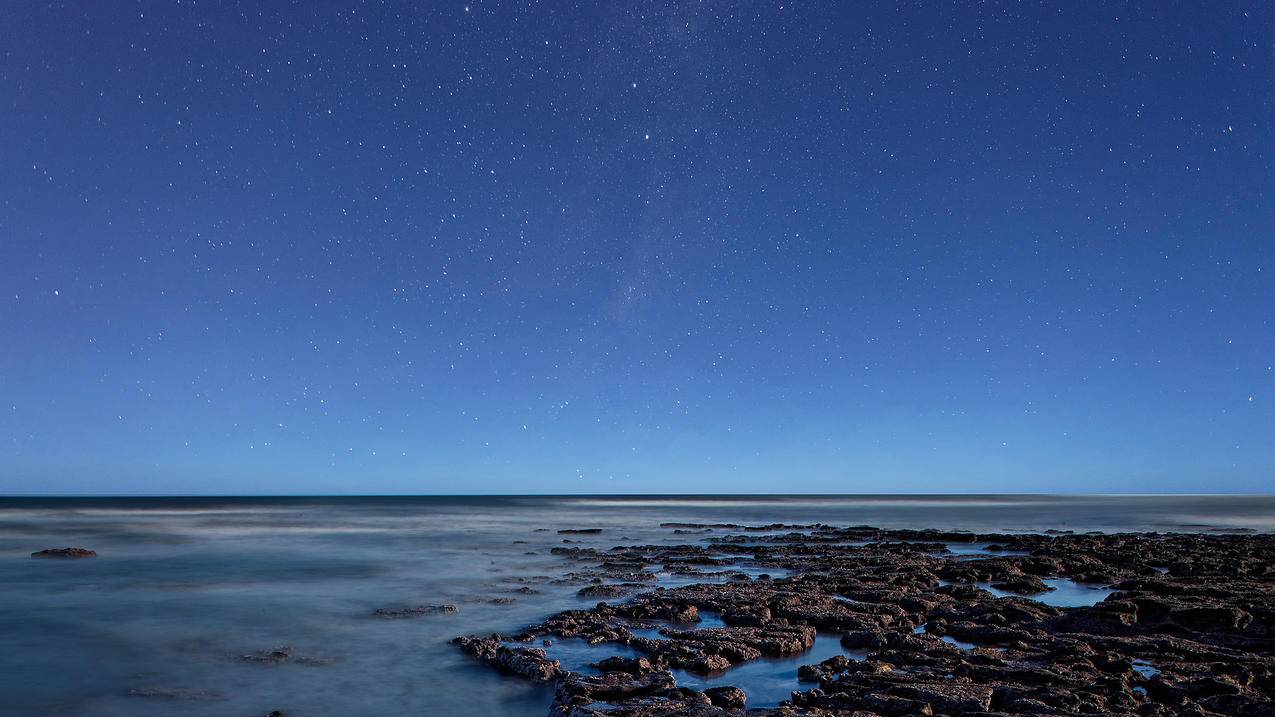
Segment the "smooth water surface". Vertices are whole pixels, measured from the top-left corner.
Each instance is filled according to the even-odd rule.
[[[1133,670],[1139,674],[1143,679],[1150,679],[1159,675],[1161,671],[1150,661],[1143,659],[1135,659],[1133,662]]]
[[[974,650],[978,645],[967,641],[963,641],[949,635],[942,635],[940,640],[964,650]],[[913,630],[914,634],[925,634],[927,631],[927,624],[922,624]]]
[[[1106,586],[1080,583],[1064,578],[1042,579],[1045,584],[1053,589],[1047,592],[1030,595],[1023,595],[995,588],[989,583],[976,583],[982,588],[990,592],[997,597],[1023,597],[1056,607],[1085,607],[1097,604],[1115,591]]]
[[[447,643],[456,634],[515,632],[562,609],[593,604],[574,595],[579,585],[554,585],[551,580],[579,567],[548,552],[568,540],[575,546],[609,548],[615,545],[700,543],[734,531],[726,527],[686,536],[658,526],[663,521],[758,524],[777,522],[952,528],[980,531],[1272,529],[1275,501],[1265,498],[868,497],[488,498],[0,499],[0,689],[7,713],[105,717],[252,715],[279,708],[291,715],[544,715],[550,692],[475,664]],[[840,651],[838,641],[820,639],[812,652],[790,661],[741,666],[711,680],[711,684],[737,684],[765,704],[796,688],[795,668]],[[396,620],[373,618],[375,608],[444,603],[459,605],[459,614]],[[92,547],[100,557],[75,561],[32,560],[31,551],[64,546]],[[290,645],[294,659],[281,665],[246,662],[238,656]],[[184,699],[130,696],[130,690],[160,690]],[[557,529],[603,527],[597,535],[559,535]],[[530,583],[536,594],[514,593],[527,575],[550,578]],[[783,572],[740,562],[749,575]],[[491,604],[498,597],[517,598],[513,605]],[[668,574],[669,585],[695,581]],[[586,658],[561,645],[572,662]],[[685,676],[689,684],[709,684],[702,677]]]

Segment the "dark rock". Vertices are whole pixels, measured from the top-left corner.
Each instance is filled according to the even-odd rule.
[[[568,678],[559,682],[555,697],[556,702],[570,702],[581,697],[596,701],[613,701],[648,696],[671,689],[675,686],[675,680],[671,672],[665,670],[639,675],[623,672],[606,672],[599,675],[583,677],[575,673],[569,673]]]
[[[719,707],[730,709],[742,709],[746,703],[746,693],[742,690],[736,687],[728,686],[720,687],[710,688],[703,691],[713,705]]]
[[[1030,575],[1019,575],[1005,578],[992,583],[992,587],[1009,592],[1027,595],[1031,595],[1043,593],[1054,589],[1047,585],[1038,577]]]
[[[510,648],[502,644],[500,640],[494,637],[488,638],[457,638],[452,641],[468,654],[484,661],[501,671],[522,676],[537,681],[550,681],[564,673],[558,661],[548,659],[545,650],[536,648]]]
[[[591,585],[580,589],[577,593],[580,597],[595,598],[611,598],[622,597],[631,593],[644,586],[634,584],[620,585]]]
[[[67,547],[65,548],[47,549],[31,553],[31,558],[75,559],[96,557],[97,553],[93,550],[77,547]]]
[[[956,684],[930,683],[928,684],[904,685],[892,689],[893,694],[928,704],[934,712],[944,714],[961,714],[973,712],[985,712],[990,709],[993,689],[989,687],[970,684]]]
[[[281,646],[270,650],[263,650],[251,653],[240,655],[239,659],[248,662],[278,664],[288,661],[291,654],[291,648],[286,646]]]
[[[617,656],[602,660],[594,665],[599,670],[605,672],[623,672],[634,675],[643,675],[652,672],[654,668],[651,662],[646,657],[632,658],[626,658]]]
[[[499,669],[554,683],[553,717],[724,717],[740,710],[734,691],[747,683],[700,692],[674,686],[670,670],[712,673],[766,657],[800,655],[812,646],[817,630],[832,634],[852,653],[799,667],[790,705],[747,712],[754,717],[902,717],[932,714],[966,717],[1070,715],[1275,717],[1275,563],[1275,535],[981,534],[946,531],[884,530],[868,527],[718,525],[737,534],[705,539],[705,544],[554,548],[554,555],[576,566],[556,583],[577,586],[585,597],[612,598],[638,592],[626,601],[561,612],[515,637],[457,638],[460,648]],[[1053,576],[1111,585],[1117,592],[1092,607],[1055,608],[1028,597],[997,598],[973,583],[989,583],[1011,592],[1040,594]],[[616,647],[616,655],[595,663],[599,676],[565,672],[542,651],[505,645],[559,637]],[[647,590],[653,567],[702,581],[685,587]],[[702,571],[705,566],[728,567],[742,560],[766,569],[774,578],[754,581],[742,573]],[[991,542],[1003,549],[986,557],[954,555],[946,547],[951,543]],[[720,616],[725,627],[694,629],[704,611]],[[1134,659],[1152,660],[1160,673],[1145,677],[1134,670]],[[638,627],[659,628],[658,638],[635,634]],[[707,530],[710,526],[673,524],[679,530]],[[944,637],[974,644],[968,649],[949,644]],[[1148,568],[1169,566],[1168,575]]]
[[[374,611],[374,616],[390,619],[411,618],[437,614],[454,614],[459,612],[459,608],[452,604],[444,604],[440,605],[426,605],[403,608],[379,608]]]

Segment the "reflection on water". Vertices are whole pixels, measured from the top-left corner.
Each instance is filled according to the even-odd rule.
[[[994,550],[991,549],[995,544],[982,542],[958,543],[950,542],[945,544],[951,554],[962,557],[982,558],[1004,556],[1023,556],[1030,555],[1030,551],[1003,549],[998,547]]]
[[[749,705],[755,707],[776,706],[780,701],[788,699],[792,691],[800,688],[797,678],[798,668],[803,665],[815,664],[838,654],[864,660],[867,652],[843,649],[836,633],[818,632],[812,649],[798,655],[779,658],[764,658],[736,665],[721,673],[704,675],[681,670],[673,670],[677,685],[702,689],[728,685],[740,687],[747,693]],[[642,651],[620,644],[607,642],[592,644],[579,638],[551,639],[551,644],[545,647],[542,642],[520,643],[506,643],[511,647],[539,647],[545,650],[550,659],[558,660],[563,669],[595,675],[598,671],[593,665],[613,656],[635,658],[643,655]],[[725,627],[719,617],[703,612],[701,622],[695,625],[696,629]],[[629,627],[633,634],[651,639],[664,639],[657,627]],[[688,626],[658,621],[646,621],[669,629],[684,630]]]
[[[657,577],[656,584],[666,588],[682,587],[699,583],[724,582],[739,579],[740,573],[751,579],[766,578],[777,579],[791,575],[791,571],[781,568],[739,564],[719,566],[712,566],[697,573],[682,573],[660,569],[652,570]]]
[[[1044,584],[1054,589],[1047,592],[1034,595],[1023,595],[994,588],[988,583],[977,583],[980,587],[990,592],[997,597],[1023,597],[1056,607],[1088,607],[1097,604],[1116,591],[1105,586],[1080,583],[1064,578],[1043,579]]]
[[[973,643],[959,640],[949,635],[942,635],[939,639],[947,643],[957,647],[963,650],[972,650],[978,646]],[[927,632],[927,624],[923,624],[914,629],[914,634],[923,634]]]
[[[639,651],[622,644],[608,642],[592,644],[580,638],[551,639],[551,644],[547,646],[540,642],[522,643],[513,642],[505,644],[511,648],[532,647],[544,649],[549,659],[558,660],[562,669],[589,674],[593,674],[599,671],[591,666],[610,657],[636,658],[643,655]]]
[[[580,567],[548,552],[565,539],[556,529],[600,526],[601,534],[570,535],[573,546],[607,549],[618,544],[684,544],[688,538],[657,526],[664,521],[755,524],[780,522],[974,530],[1175,530],[1186,521],[1236,529],[1271,529],[1275,500],[1262,498],[912,498],[871,496],[826,498],[604,499],[514,498],[0,499],[0,690],[7,713],[105,717],[251,715],[278,709],[297,714],[485,714],[523,717],[544,715],[549,698],[546,690],[477,665],[446,643],[457,634],[519,631],[559,610],[580,605],[579,584],[554,584],[552,580]],[[741,666],[706,683],[736,684],[750,691],[754,704],[772,703],[795,687],[795,668],[839,652],[837,640],[821,638],[812,652],[794,659]],[[455,603],[461,613],[397,621],[371,617],[377,607]],[[240,660],[239,656],[285,645],[331,664],[264,664]],[[98,559],[38,562],[28,556],[37,549],[78,545],[98,550]],[[154,688],[207,699],[183,701],[128,696],[130,688]],[[779,577],[785,573],[741,559],[741,564],[720,568]],[[706,580],[668,574],[666,585]],[[497,597],[517,598],[511,606],[490,604]],[[1083,587],[1087,605],[1103,596]],[[524,585],[525,576],[546,576]]]
[[[646,620],[625,625],[629,631],[636,636],[654,640],[667,639],[660,633],[662,629],[678,630],[695,629],[705,629],[725,627],[725,624],[717,613],[702,609],[699,613],[700,621],[696,623],[678,623],[662,620]]]
[[[763,658],[734,666],[724,672],[712,675],[700,675],[682,670],[674,670],[678,686],[688,686],[700,690],[720,686],[734,686],[745,690],[749,707],[772,707],[789,698],[793,690],[804,689],[798,682],[797,675],[799,666],[814,664],[838,655],[844,655],[857,659],[864,659],[865,652],[847,650],[841,646],[838,634],[819,631],[812,649],[799,655],[777,658]]]

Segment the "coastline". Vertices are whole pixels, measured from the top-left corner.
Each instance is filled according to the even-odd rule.
[[[758,715],[851,716],[1037,714],[1222,715],[1269,714],[1275,639],[1272,635],[1275,535],[1225,536],[1195,534],[1035,535],[832,527],[824,525],[758,526],[677,523],[660,526],[684,535],[735,530],[701,544],[553,549],[579,567],[570,578],[587,582],[580,595],[630,596],[559,614],[515,634],[456,637],[457,648],[497,670],[554,686],[553,717],[630,717]],[[732,680],[732,669],[785,658],[801,664],[788,697],[753,710],[748,680]],[[820,641],[838,640],[842,653],[807,663],[800,660]],[[668,588],[649,584],[662,572],[706,581]],[[1050,604],[1049,595],[1067,589],[1084,604]],[[740,562],[780,575],[742,573]],[[590,649],[563,649],[564,641],[580,641]]]
[[[782,635],[714,638],[732,656],[726,672],[698,673],[687,651],[685,667],[669,666],[678,687],[707,695],[715,687],[744,686],[748,709],[774,709],[795,690],[823,689],[819,683],[799,682],[798,672],[839,656],[862,668],[869,647],[843,647],[840,637],[854,626],[816,621],[811,645],[798,617],[784,616],[780,592],[808,602],[813,615],[854,599],[892,617],[883,634],[944,649],[974,644],[969,660],[994,647],[960,631],[998,618],[944,613],[971,603],[1037,605],[991,585],[994,578],[1006,588],[1057,587],[1035,598],[1105,597],[1107,590],[1076,589],[1056,575],[1081,576],[1085,561],[1115,561],[1100,578],[1131,592],[1207,605],[1220,588],[1271,579],[1234,581],[1243,562],[1207,563],[1213,545],[1268,545],[1275,499],[993,498],[867,500],[843,496],[817,500],[804,496],[789,502],[761,496],[747,500],[487,498],[333,499],[78,500],[37,506],[0,503],[0,686],[14,713],[96,717],[166,717],[177,706],[189,717],[263,714],[277,708],[291,717],[366,714],[490,714],[505,717],[543,717],[552,705],[558,680],[497,679],[488,665],[450,644],[457,635],[515,637],[565,612],[579,613],[597,643],[545,634],[501,646],[547,650],[546,659],[586,677],[596,676],[589,666],[609,657],[653,660],[638,642],[607,641],[588,616],[603,601],[621,623],[626,605],[681,596],[696,607],[698,622],[637,622],[624,627],[637,639],[668,641],[661,629],[678,631],[787,627],[792,649],[761,648]],[[1113,549],[1094,552],[1106,540],[1126,551],[1141,542],[1167,550],[1183,540],[1183,567],[1143,549],[1137,562]],[[982,571],[967,592],[944,564]],[[881,530],[839,537],[829,526],[866,526]],[[96,551],[35,559],[31,554],[70,547]],[[770,610],[769,623],[740,625],[746,613]],[[992,669],[935,653],[954,669]],[[1196,679],[1172,665],[1161,682]],[[1252,617],[1245,630],[1268,620],[1264,612],[1237,606]],[[741,608],[728,625],[721,610],[728,599]],[[897,595],[872,596],[886,576]],[[56,673],[81,675],[73,684],[48,678]],[[1022,556],[1043,546],[1054,546],[1054,555]],[[904,660],[882,657],[904,675]],[[1044,606],[1071,615],[1091,610]],[[918,532],[925,525],[962,532]],[[1166,700],[1147,685],[1151,703]],[[695,646],[692,634],[674,639]]]

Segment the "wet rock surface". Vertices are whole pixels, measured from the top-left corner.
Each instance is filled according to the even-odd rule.
[[[892,717],[898,715],[1112,715],[1275,716],[1275,535],[1119,534],[998,534],[804,525],[667,524],[662,526],[700,544],[555,548],[554,553],[576,567],[562,581],[585,585],[579,595],[604,599],[591,608],[564,611],[515,635],[467,636],[453,641],[461,650],[498,670],[554,685],[549,714],[559,717],[627,717],[751,715]],[[810,651],[817,637],[838,640],[847,653],[799,667],[790,698],[775,706],[749,706],[748,684],[731,684],[730,668],[759,660],[789,658]],[[580,640],[614,656],[569,669],[553,657],[555,640]],[[703,692],[679,685],[677,674],[721,675]],[[1089,604],[1072,607],[1045,604],[1064,587]],[[658,574],[677,576],[691,584],[660,588]]]

